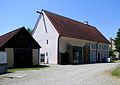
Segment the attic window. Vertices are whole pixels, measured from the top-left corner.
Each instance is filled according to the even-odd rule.
[[[47,39],[47,43],[48,45],[48,41]]]

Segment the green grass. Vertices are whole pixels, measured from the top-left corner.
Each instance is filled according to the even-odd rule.
[[[116,69],[112,71],[112,75],[115,76],[120,77],[120,64]]]
[[[111,60],[111,62],[116,63],[120,62],[120,60]]]
[[[19,68],[8,68],[7,71],[8,72],[12,73],[16,71],[20,71],[29,70],[38,70],[43,69],[49,67],[49,66],[44,65],[40,65],[38,66],[27,67]]]

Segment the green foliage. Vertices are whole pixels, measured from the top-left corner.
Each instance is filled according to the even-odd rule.
[[[11,73],[16,72],[14,71],[19,71],[32,70],[38,70],[43,69],[48,67],[50,66],[44,65],[40,65],[38,66],[34,66],[23,68],[8,68],[7,71]]]
[[[112,63],[120,63],[120,60],[111,60]]]
[[[32,30],[29,28],[27,28],[27,31],[31,34],[32,34]]]
[[[109,56],[113,56],[114,54],[113,55],[114,52],[115,51],[110,48],[109,52]]]
[[[112,71],[112,75],[119,77],[120,77],[120,66],[118,67],[114,70]]]
[[[117,35],[114,41],[115,42],[116,52],[117,50],[120,54],[120,29],[119,27],[117,34]]]

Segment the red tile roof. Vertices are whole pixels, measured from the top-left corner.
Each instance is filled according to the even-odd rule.
[[[8,33],[4,34],[5,35],[0,36],[0,47],[1,47],[6,43],[18,32],[20,32],[18,31],[22,28],[18,28],[20,29],[17,29]]]
[[[10,32],[7,33],[1,36],[0,37],[0,48],[6,44],[8,41],[9,43],[10,38],[11,39],[16,35],[17,35],[18,32],[25,30],[24,32],[26,32],[28,31],[24,28],[26,27],[22,27],[20,28],[19,28]],[[32,42],[33,46],[41,48],[40,46],[35,40],[29,33],[26,34],[29,34],[31,38],[29,39],[33,40],[34,43],[33,44]]]
[[[41,10],[44,11],[47,16],[57,31],[60,35],[61,36],[69,37],[74,38],[87,40],[100,42],[103,43],[108,43],[109,45],[109,41],[102,35],[103,34],[99,32],[96,27],[94,27],[90,25],[86,24],[73,20],[69,18],[67,18],[63,16],[56,14],[45,10]]]

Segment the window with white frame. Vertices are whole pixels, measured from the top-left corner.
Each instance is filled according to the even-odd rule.
[[[107,44],[106,46],[106,50],[108,50],[109,46]]]
[[[98,47],[99,51],[101,48],[101,44],[99,44]]]
[[[90,54],[91,58],[91,62],[96,62],[96,53],[95,52],[91,52],[91,56]]]
[[[45,62],[45,54],[41,54],[41,62]]]
[[[94,44],[92,42],[91,45],[92,49],[94,49]]]

